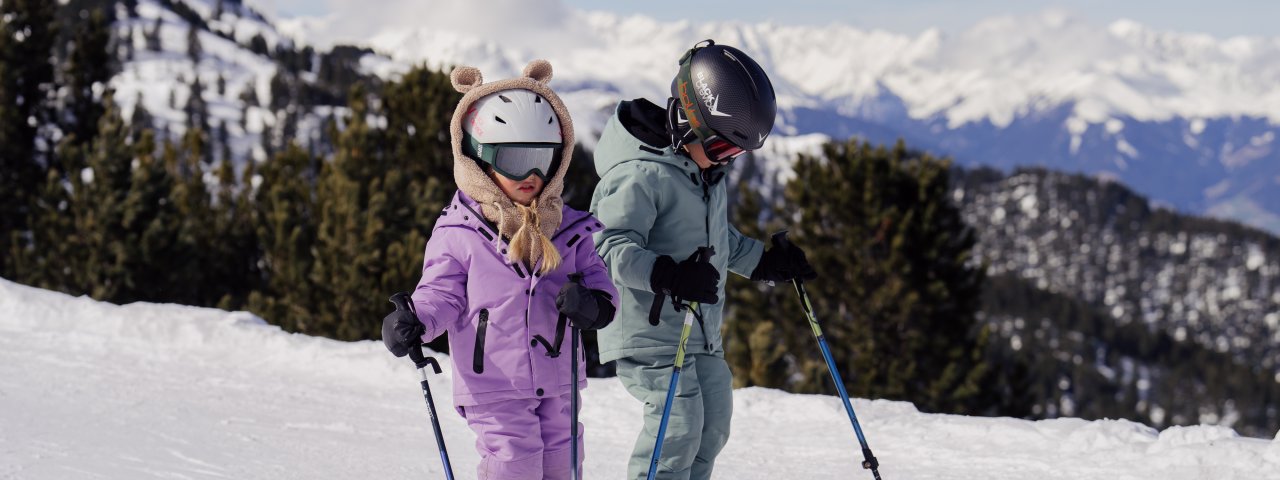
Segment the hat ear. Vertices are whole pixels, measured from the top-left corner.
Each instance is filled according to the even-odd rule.
[[[540,83],[545,84],[549,82],[552,78],[552,66],[547,60],[538,59],[530,62],[523,70],[523,76],[531,78]]]
[[[470,90],[483,84],[483,79],[480,70],[474,67],[464,66],[459,66],[452,71],[450,76],[452,85],[457,92],[465,94]]]

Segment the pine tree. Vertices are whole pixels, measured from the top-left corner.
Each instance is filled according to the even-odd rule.
[[[140,91],[135,98],[134,105],[134,109],[129,121],[132,134],[132,138],[135,142],[141,139],[143,132],[153,129],[153,118],[149,111],[145,105]],[[152,138],[152,143],[154,147],[154,138]]]
[[[592,154],[580,144],[572,145],[573,151],[570,167],[566,174],[564,190],[562,196],[566,204],[573,208],[584,211],[589,210],[592,195],[600,179],[594,167]]]
[[[211,244],[209,281],[222,295],[217,301],[217,307],[225,309],[238,309],[245,305],[251,292],[260,288],[261,276],[258,265],[259,251],[254,231],[253,216],[250,193],[245,191],[252,186],[238,184],[234,163],[228,158],[219,163],[217,172],[218,186],[216,201],[213,205],[213,229],[220,234],[218,240]]]
[[[966,413],[982,411],[981,393],[992,381],[985,359],[985,333],[975,317],[983,274],[968,262],[975,238],[949,200],[948,163],[925,155],[909,155],[902,143],[890,150],[852,141],[824,146],[824,158],[801,156],[794,165],[796,177],[787,185],[781,210],[792,222],[792,242],[805,248],[820,277],[807,286],[851,395],[911,400],[924,410]],[[751,376],[751,382],[774,382],[798,376],[797,391],[829,391],[828,378],[793,292],[784,287],[767,293],[788,295],[780,304],[753,300],[753,308],[734,308],[730,328],[736,342],[746,342],[747,356],[751,363],[734,366],[741,370],[782,368],[773,338],[791,352],[811,352],[789,369],[787,377],[769,372]],[[772,320],[792,315],[793,321]],[[748,287],[739,294],[753,294]]]
[[[134,60],[136,53],[136,47],[134,43],[135,33],[135,28],[131,26],[128,29],[119,40],[120,47],[124,52],[117,52],[125,62],[130,62]]]
[[[74,292],[86,292],[94,298],[119,303],[124,303],[146,299],[135,279],[129,275],[130,251],[133,241],[125,221],[125,206],[132,179],[131,169],[133,154],[127,142],[129,133],[110,96],[104,99],[105,112],[100,119],[94,141],[86,145],[83,159],[86,175],[73,175],[72,215],[83,243],[77,246],[82,252],[71,267],[75,274],[72,287]],[[63,148],[76,149],[74,142],[63,142]],[[69,165],[70,171],[76,171],[76,165]]]
[[[451,198],[455,188],[452,178],[453,162],[448,126],[460,95],[452,87],[446,74],[423,67],[414,67],[396,82],[386,85],[383,96],[387,126],[384,132],[385,144],[390,146],[386,179],[388,202],[394,209],[386,218],[387,226],[394,234],[386,240],[392,244],[385,259],[387,271],[384,284],[391,292],[411,289],[420,276],[422,250],[437,216]],[[331,118],[322,133],[323,138],[338,138],[335,119]],[[441,339],[431,345],[434,350],[447,351],[447,344]]]
[[[173,185],[168,202],[174,206],[180,219],[176,223],[178,242],[183,252],[191,252],[191,256],[183,261],[170,266],[189,290],[178,295],[179,303],[194,305],[211,305],[221,296],[202,290],[211,286],[207,280],[209,260],[205,255],[209,252],[207,244],[218,236],[209,220],[212,216],[209,191],[204,180],[202,153],[205,149],[205,137],[202,131],[193,129],[187,131],[177,144],[167,142],[163,147],[162,161],[173,180]],[[212,302],[207,299],[214,296]]]
[[[199,34],[200,30],[196,24],[192,23],[189,26],[187,37],[187,55],[193,64],[198,65],[203,55],[203,48],[199,38]]]
[[[379,150],[379,132],[365,121],[371,111],[364,88],[355,87],[348,100],[351,112],[346,129],[338,136],[336,156],[322,167],[318,191],[318,210],[320,215],[317,232],[315,265],[310,277],[320,298],[313,299],[318,307],[309,324],[301,325],[303,332],[321,332],[343,339],[374,338],[379,328],[366,319],[375,318],[386,308],[368,300],[383,297],[391,289],[380,284],[388,267],[385,257],[391,234],[403,238],[404,233],[395,231],[385,224],[391,209],[405,205],[388,202],[388,194],[396,193],[383,182],[383,175],[387,170],[386,153]],[[403,175],[393,171],[386,175]]]
[[[735,275],[729,277],[725,295],[733,299],[725,304],[728,318],[723,332],[726,359],[735,369],[734,383],[736,387],[758,386],[794,390],[799,387],[792,382],[795,373],[803,371],[807,377],[825,374],[821,358],[797,354],[817,348],[813,340],[804,336],[805,330],[793,328],[805,320],[793,310],[799,303],[786,301],[793,295],[786,284],[782,285],[780,292],[765,285],[758,285]],[[758,221],[766,207],[747,185],[742,184],[733,214],[740,232],[748,237],[763,239],[768,238],[770,231],[778,229],[776,224],[768,225],[775,228],[763,228]]]
[[[219,120],[215,129],[216,140],[219,148],[219,159],[224,163],[229,163],[233,161],[232,153],[230,145],[230,139],[228,130],[225,121]]]
[[[183,270],[170,268],[190,261],[193,251],[179,241],[180,217],[175,205],[170,201],[175,182],[163,160],[156,157],[157,148],[153,131],[142,130],[132,148],[136,166],[133,170],[131,185],[125,200],[123,227],[131,235],[127,247],[130,253],[127,258],[125,270],[138,290],[138,297],[152,301],[173,301],[180,298],[190,298],[186,293],[193,288],[180,274]]]
[[[153,52],[159,52],[163,51],[163,46],[161,38],[161,33],[163,26],[163,21],[162,16],[157,16],[151,29],[144,34],[146,46],[147,50]]]
[[[47,170],[46,177],[40,185],[30,211],[28,221],[31,235],[13,243],[10,252],[12,260],[10,278],[32,286],[71,293],[73,270],[71,266],[76,263],[74,259],[84,251],[78,248],[79,238],[71,212],[70,195],[65,185],[64,174],[55,167]]]
[[[270,82],[270,96],[269,109],[275,112],[280,112],[294,102],[294,88],[292,84],[292,78],[281,69],[272,78]]]
[[[260,34],[256,34],[251,39],[249,45],[250,51],[261,56],[269,56],[269,48],[264,37]]]
[[[291,143],[280,153],[263,164],[260,172],[261,184],[253,195],[254,202],[253,223],[264,266],[264,285],[250,294],[248,302],[249,309],[289,331],[315,331],[310,320],[317,310],[310,300],[314,297],[311,273],[314,263],[313,248],[315,244],[317,219],[316,192],[317,173],[314,160],[295,144]]]
[[[8,253],[19,246],[28,229],[27,221],[32,203],[45,176],[44,154],[36,149],[39,127],[47,123],[50,116],[48,98],[54,75],[51,59],[55,36],[55,3],[42,0],[7,0],[0,3],[0,252],[6,252],[0,262],[0,275],[11,276],[12,272]]]
[[[187,128],[189,132],[193,131],[204,137],[199,144],[205,149],[200,152],[200,158],[204,160],[206,164],[212,163],[213,155],[207,136],[210,131],[208,105],[204,98],[204,88],[199,76],[197,74],[190,86],[187,102],[184,108],[187,118]]]
[[[89,16],[84,28],[76,29],[72,40],[73,44],[69,58],[65,78],[70,93],[65,109],[69,117],[62,120],[64,133],[75,136],[74,142],[91,143],[98,128],[98,123],[104,111],[101,99],[95,98],[94,89],[103,90],[113,75],[114,63],[108,47],[111,36],[110,26],[105,14],[99,9],[95,9]]]

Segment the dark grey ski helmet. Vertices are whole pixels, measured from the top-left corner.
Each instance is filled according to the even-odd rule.
[[[702,142],[713,161],[719,155],[710,155],[718,140],[727,141],[739,151],[726,153],[731,158],[742,152],[759,149],[773,128],[776,114],[776,98],[771,82],[762,68],[750,57],[736,48],[715,44],[713,40],[706,40],[697,44],[681,57],[679,71],[671,86],[672,98],[667,105],[674,149],[689,143]]]

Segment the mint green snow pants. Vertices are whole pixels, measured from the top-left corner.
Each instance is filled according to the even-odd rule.
[[[728,441],[733,404],[731,373],[724,359],[712,354],[686,355],[673,403],[656,478],[664,480],[705,480],[710,478],[715,459]],[[644,403],[644,427],[637,439],[628,467],[628,479],[644,480],[647,476],[671,377],[674,355],[625,357],[617,361],[617,374],[630,394]]]

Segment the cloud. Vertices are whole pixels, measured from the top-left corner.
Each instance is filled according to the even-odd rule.
[[[393,31],[420,29],[454,32],[499,41],[514,41],[536,34],[550,32],[565,33],[573,28],[574,11],[559,0],[327,0],[324,15],[302,15],[282,21],[282,28],[300,40],[314,45],[327,46],[340,43],[367,44],[378,35]],[[278,6],[283,6],[294,0],[265,0]]]

